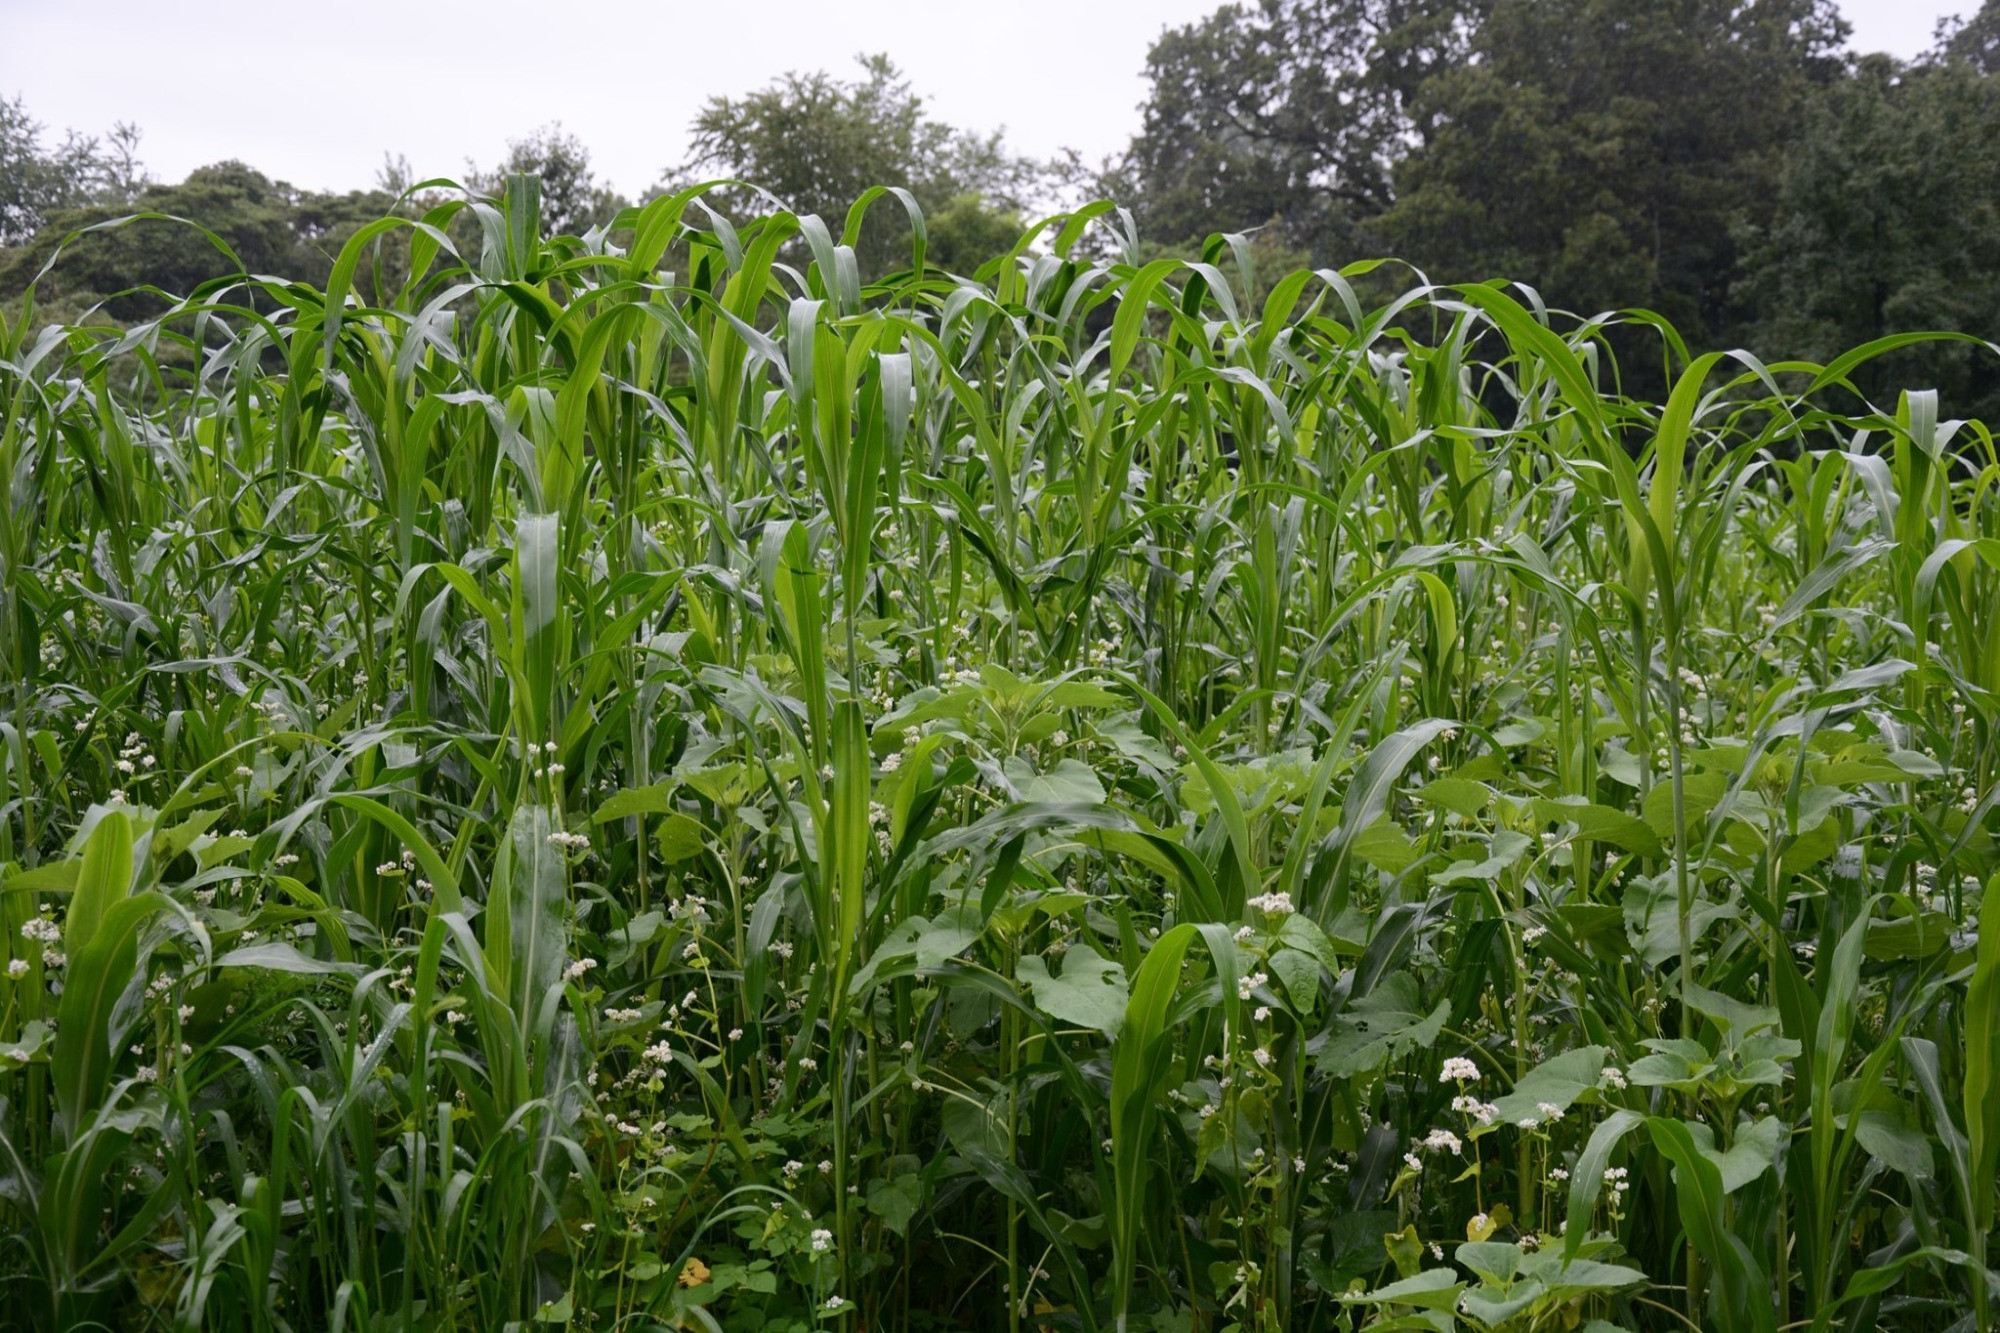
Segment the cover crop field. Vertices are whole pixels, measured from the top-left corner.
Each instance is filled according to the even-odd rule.
[[[494,201],[461,199],[355,235],[324,292],[271,275],[218,280],[133,327],[0,325],[0,712],[0,1274],[13,1327],[292,1330],[1569,1330],[1990,1330],[2000,1127],[1995,725],[2000,722],[2000,453],[1924,389],[1866,402],[1849,377],[1906,336],[1818,365],[1701,354],[1643,311],[1581,320],[1501,285],[1437,286],[1393,263],[1275,277],[1239,237],[1148,265],[1108,204],[1052,220],[968,278],[925,267],[920,221],[906,268],[864,284],[852,248],[861,228],[908,226],[895,192],[868,196],[841,228],[784,213],[725,220],[691,190],[627,214],[613,236],[541,238],[532,179]]]

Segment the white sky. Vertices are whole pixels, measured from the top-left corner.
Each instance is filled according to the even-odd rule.
[[[684,155],[687,125],[707,96],[744,93],[789,70],[854,74],[853,55],[886,50],[941,119],[972,129],[1004,127],[1013,149],[1042,157],[1073,146],[1092,163],[1122,147],[1137,125],[1145,51],[1161,30],[1208,14],[1221,0],[636,0],[351,0],[307,5],[295,0],[0,0],[0,96],[24,95],[31,114],[52,128],[96,132],[124,119],[143,128],[142,157],[157,178],[177,181],[195,166],[233,156],[305,188],[346,189],[370,184],[386,150],[406,154],[420,177],[461,174],[467,156],[491,164],[509,141],[557,119],[591,149],[598,173],[626,192],[639,192]],[[1940,14],[1971,11],[1979,0],[1840,0],[1859,48],[1909,56],[1927,47]]]

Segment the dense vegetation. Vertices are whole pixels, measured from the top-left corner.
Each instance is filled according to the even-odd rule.
[[[1642,305],[1668,315],[1692,343],[1823,359],[1892,331],[1952,327],[1991,337],[2000,311],[2000,0],[1941,26],[1932,49],[1910,62],[1852,52],[1836,0],[1260,0],[1165,34],[1150,52],[1143,128],[1103,188],[1134,205],[1143,235],[1166,240],[1259,227],[1267,244],[1323,266],[1368,254],[1397,253],[1433,275],[1502,274],[1590,311]],[[1935,347],[1863,369],[1863,387],[1885,397],[1912,375],[1990,417],[2000,414],[2000,374],[1986,358]]]
[[[1108,204],[1053,218],[966,278],[927,265],[920,212],[892,194],[865,196],[838,236],[815,216],[711,213],[680,192],[618,219],[629,245],[542,235],[532,178],[359,230],[320,287],[238,274],[129,327],[0,326],[5,801],[0,822],[0,1263],[10,1307],[38,1327],[278,1329],[1568,1329],[1989,1328],[2000,1111],[2000,931],[1992,928],[2000,694],[2000,453],[1928,389],[1871,402],[1853,377],[1902,338],[1816,364],[1690,352],[1644,311],[1584,321],[1492,284],[1402,289],[1395,265],[1259,276],[1242,237],[1146,265]],[[877,221],[916,238],[904,267],[864,285],[854,247]],[[1625,396],[1614,342],[1674,386],[1662,403]],[[377,290],[370,252],[401,235],[406,275]]]
[[[777,199],[728,190],[715,201],[733,215],[774,206],[836,218],[877,182],[907,187],[927,214],[931,258],[966,272],[1012,242],[1023,219],[1110,197],[1133,210],[1145,257],[1197,258],[1208,234],[1252,233],[1267,274],[1394,253],[1437,280],[1498,277],[1525,283],[1584,313],[1640,306],[1663,313],[1697,349],[1729,347],[1822,361],[1893,332],[1948,329],[1994,338],[2000,313],[2000,0],[1970,1],[1913,60],[1856,51],[1833,0],[1248,0],[1159,35],[1148,52],[1137,134],[1105,162],[1025,160],[996,133],[942,124],[885,56],[867,57],[849,79],[822,70],[788,74],[738,96],[711,96],[656,182],[622,182],[638,202],[719,176],[755,182]],[[226,237],[253,270],[321,283],[347,235],[385,210],[412,178],[405,163],[388,162],[374,191],[315,193],[272,181],[243,163],[216,163],[179,184],[146,184],[129,126],[102,141],[41,135],[20,100],[0,103],[0,248],[0,302],[11,301],[65,235],[140,207],[193,219]],[[228,267],[192,233],[144,223],[79,247],[39,294],[70,317],[137,318],[135,287],[181,292]],[[467,179],[492,194],[505,171],[541,174],[551,229],[581,234],[628,202],[593,172],[587,145],[551,126],[512,144],[502,162]],[[2000,367],[1968,346],[1930,345],[1858,367],[1857,388],[1886,402],[1907,382],[1936,388],[1964,414],[2000,421]],[[910,252],[904,224],[884,217],[858,239],[863,279],[884,276]],[[1668,391],[1642,344],[1623,345],[1630,391],[1655,399]]]

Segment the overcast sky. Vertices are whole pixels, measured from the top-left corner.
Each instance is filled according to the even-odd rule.
[[[195,166],[233,156],[305,188],[346,189],[370,184],[386,151],[406,154],[419,176],[461,174],[466,158],[496,162],[508,141],[556,120],[588,144],[600,173],[625,192],[638,193],[684,155],[687,125],[707,96],[746,92],[789,70],[852,73],[857,52],[887,51],[942,120],[970,128],[1005,127],[1012,148],[1041,157],[1072,146],[1093,162],[1121,148],[1137,125],[1145,50],[1161,30],[1209,13],[1220,0],[597,0],[568,4],[521,0],[345,0],[307,5],[293,0],[0,0],[0,96],[24,95],[31,114],[51,127],[97,132],[122,119],[142,127],[142,157],[158,179],[178,180]],[[1928,46],[1938,16],[1973,9],[1978,0],[1840,0],[1858,48],[1911,55]]]

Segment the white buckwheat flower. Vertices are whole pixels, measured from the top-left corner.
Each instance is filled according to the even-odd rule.
[[[1480,1077],[1477,1065],[1470,1059],[1459,1055],[1445,1059],[1440,1071],[1440,1080],[1462,1083],[1476,1083]]]

